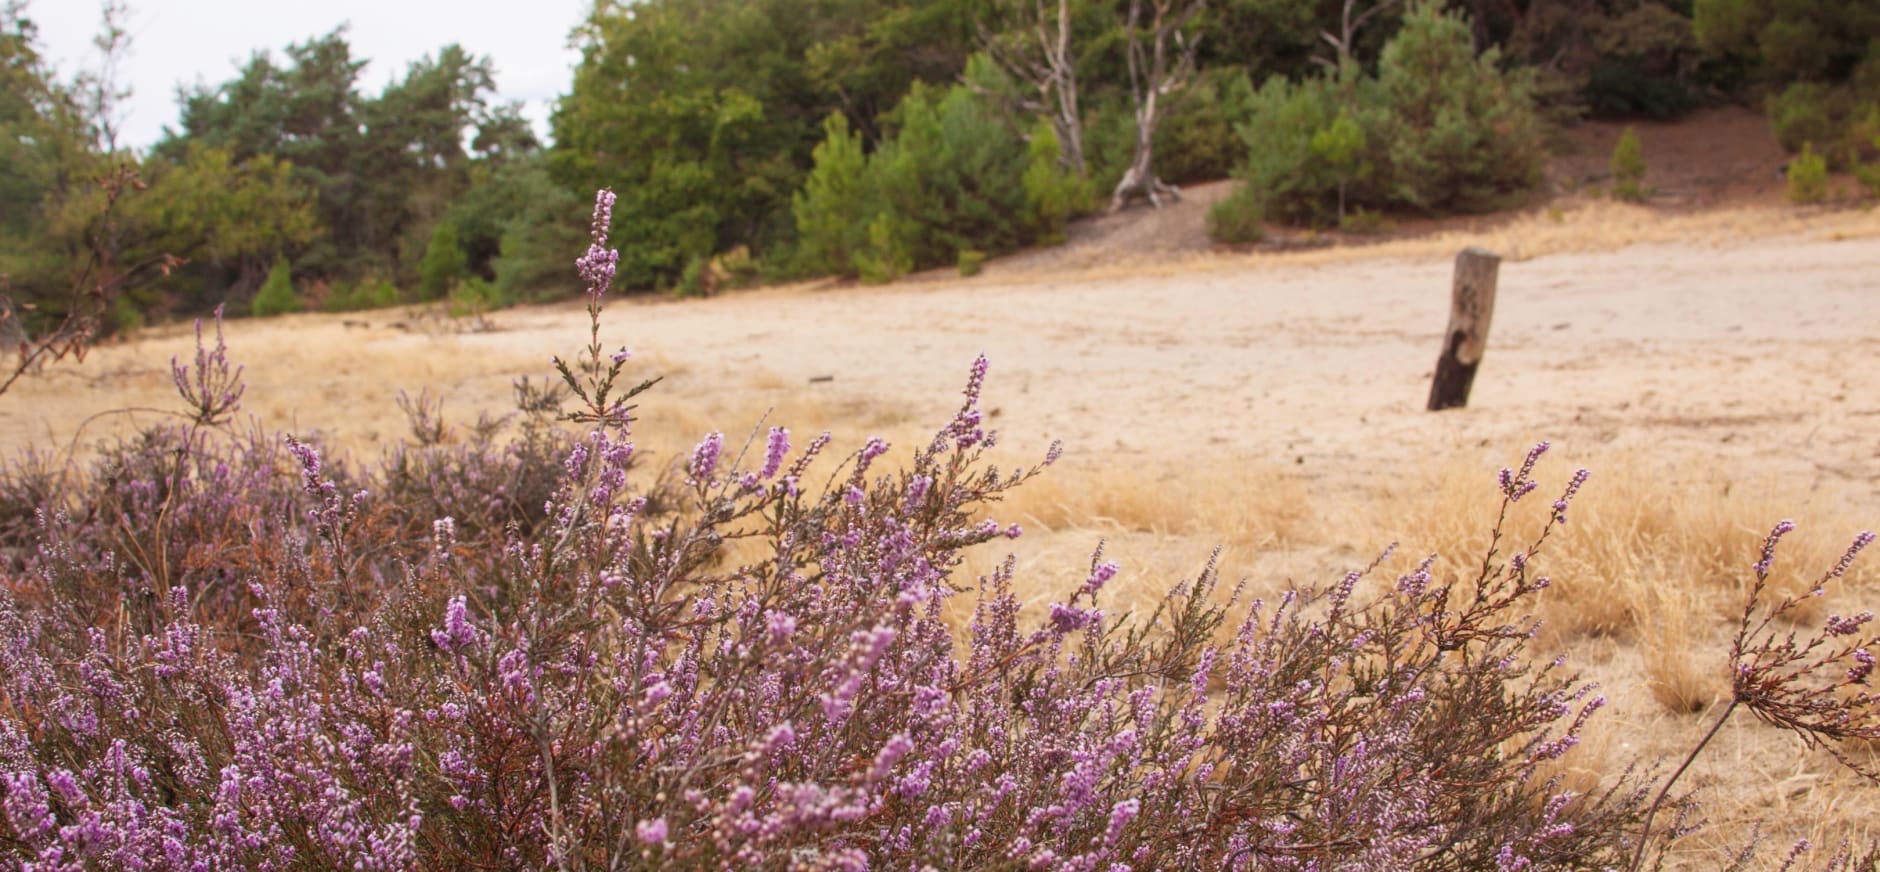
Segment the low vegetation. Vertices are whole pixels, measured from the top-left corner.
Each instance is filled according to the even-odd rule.
[[[1011,560],[975,577],[962,571],[967,556],[1025,532],[992,516],[1059,456],[1056,445],[1016,469],[989,465],[985,358],[973,363],[958,412],[896,465],[880,439],[844,455],[778,425],[740,442],[711,431],[667,470],[649,469],[633,445],[635,400],[658,385],[630,379],[632,355],[600,343],[602,305],[620,260],[606,242],[613,196],[601,193],[580,267],[593,331],[552,388],[519,382],[514,419],[479,422],[475,440],[444,443],[435,399],[404,397],[412,441],[373,464],[333,456],[314,442],[235,426],[248,395],[218,326],[198,332],[194,359],[174,362],[175,420],[125,440],[74,475],[54,458],[27,456],[0,472],[0,749],[0,855],[23,867],[253,868],[875,866],[1110,868],[1646,868],[1692,827],[1678,775],[1639,767],[1586,786],[1563,774],[1605,698],[1539,641],[1536,617],[1552,584],[1540,567],[1585,515],[1585,469],[1542,493],[1543,442],[1483,490],[1497,511],[1469,573],[1436,573],[1432,557],[1389,579],[1377,562],[1263,599],[1221,582],[1214,561],[1133,615],[1113,602],[1119,567],[1097,550],[1075,583],[1033,608],[1020,605]],[[1718,728],[1744,709],[1864,768],[1860,743],[1880,739],[1880,700],[1868,688],[1876,639],[1870,612],[1820,615],[1808,606],[1839,585],[1872,534],[1861,534],[1807,587],[1787,595],[1769,582],[1786,521],[1758,544],[1729,656],[1733,680]],[[1845,845],[1816,858],[1831,868],[1872,868],[1876,858]]]

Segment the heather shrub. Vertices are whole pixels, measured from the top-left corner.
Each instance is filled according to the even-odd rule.
[[[1646,198],[1646,190],[1643,184],[1646,168],[1641,144],[1634,128],[1626,127],[1615,145],[1609,164],[1614,183],[1613,192],[1615,197],[1630,202],[1639,202]]]
[[[257,318],[302,311],[303,305],[292,284],[291,270],[288,261],[284,257],[277,258],[251,304],[251,312]]]
[[[1042,473],[1060,450],[1017,468],[993,467],[981,399],[989,364],[974,361],[957,412],[895,468],[880,438],[846,454],[777,426],[739,442],[714,431],[649,484],[632,443],[636,397],[656,384],[625,379],[633,358],[600,342],[600,312],[619,257],[606,246],[613,196],[601,192],[581,270],[592,327],[584,349],[556,360],[557,390],[519,381],[517,439],[497,447],[502,420],[454,430],[434,397],[403,397],[414,439],[376,463],[342,462],[311,442],[235,428],[242,377],[219,336],[172,370],[183,403],[174,423],[127,441],[50,493],[33,463],[0,470],[0,509],[35,501],[30,530],[7,526],[0,582],[0,858],[24,868],[719,868],[1424,869],[1619,868],[1655,854],[1680,827],[1652,828],[1670,786],[1628,775],[1587,796],[1550,777],[1605,699],[1534,643],[1538,562],[1588,477],[1575,472],[1551,503],[1533,496],[1544,442],[1494,480],[1501,509],[1488,552],[1465,573],[1439,569],[1434,555],[1395,578],[1377,578],[1383,559],[1322,583],[1252,600],[1209,560],[1144,615],[1115,611],[1107,591],[1122,569],[1096,552],[1082,581],[1031,610],[1014,593],[1015,562],[964,578],[962,555],[1023,533],[987,517],[1002,496]],[[1871,695],[1843,697],[1872,664],[1866,649],[1787,645],[1747,620],[1734,652],[1744,704],[1825,743],[1872,736]],[[1825,634],[1869,646],[1868,616],[1834,617]],[[1816,689],[1792,680],[1850,670]],[[1759,596],[1779,531],[1756,568]]]

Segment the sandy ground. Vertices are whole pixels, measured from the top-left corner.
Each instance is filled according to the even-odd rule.
[[[973,280],[933,273],[881,288],[823,283],[679,302],[638,299],[610,303],[602,339],[635,350],[640,375],[666,376],[641,407],[646,440],[670,457],[715,426],[735,436],[768,419],[803,432],[829,427],[850,446],[877,432],[908,443],[950,416],[974,355],[992,359],[985,403],[1013,458],[1039,457],[1058,438],[1067,446],[1065,481],[1020,512],[1044,534],[1027,538],[1027,561],[1073,574],[1097,538],[1109,537],[1138,575],[1157,583],[1198,565],[1213,541],[1238,546],[1240,572],[1319,581],[1369,559],[1373,525],[1458,468],[1481,481],[1479,504],[1490,508],[1492,471],[1544,437],[1565,460],[1550,470],[1556,480],[1581,463],[1597,470],[1586,500],[1600,500],[1602,464],[1621,466],[1627,482],[1609,498],[1608,513],[1647,512],[1645,493],[1675,505],[1746,493],[1778,508],[1803,503],[1840,536],[1880,523],[1880,220],[1871,213],[1761,207],[1678,216],[1588,201],[1379,245],[1285,254],[1168,249],[1145,256],[1086,234],[1064,251],[1007,258]],[[247,366],[247,408],[268,429],[315,433],[363,455],[404,434],[397,393],[433,391],[456,422],[509,408],[511,379],[547,376],[549,354],[571,355],[586,338],[585,312],[568,304],[497,312],[485,329],[403,311],[229,322],[231,356]],[[1876,791],[1745,717],[1692,776],[1715,827],[1679,863],[1704,869],[1774,813],[1773,838],[1875,838]],[[28,378],[0,400],[0,453],[89,447],[146,423],[173,407],[168,360],[193,351],[189,329],[172,324]],[[1642,689],[1667,668],[1715,669],[1694,651],[1718,651],[1715,620],[1671,635],[1653,608],[1728,612],[1730,599],[1703,581],[1675,589],[1685,605],[1634,607],[1626,631],[1596,628],[1562,640],[1613,691],[1611,725],[1587,750],[1587,771],[1612,773],[1630,759],[1675,756],[1706,726],[1700,713],[1671,711]],[[1447,313],[1452,257],[1466,243],[1506,253],[1487,354],[1467,410],[1423,411]],[[1045,511],[1084,486],[1127,495]],[[1725,522],[1751,538],[1777,516]],[[1145,220],[1196,223],[1198,206]]]
[[[1868,500],[1880,494],[1880,394],[1880,236],[1806,233],[1779,237],[1637,245],[1614,251],[1551,255],[1504,263],[1487,354],[1467,409],[1429,415],[1423,409],[1448,310],[1451,258],[1445,254],[1357,256],[1326,263],[1247,255],[1216,255],[1200,270],[1188,264],[1080,275],[1007,270],[968,280],[932,275],[889,287],[800,287],[739,293],[706,301],[616,301],[604,316],[603,341],[632,347],[644,373],[668,378],[647,400],[648,419],[677,406],[726,411],[812,405],[816,418],[881,430],[943,422],[976,353],[993,361],[986,399],[996,424],[1019,446],[1063,440],[1072,456],[1199,463],[1222,459],[1291,466],[1323,497],[1352,497],[1399,471],[1444,462],[1458,454],[1501,458],[1535,438],[1551,439],[1568,455],[1598,446],[1706,458],[1724,470],[1754,471]],[[548,354],[571,354],[585,338],[585,313],[573,305],[501,311],[486,330],[392,312],[229,321],[227,338],[250,383],[247,407],[273,429],[316,431],[356,449],[402,435],[399,390],[441,392],[454,418],[507,408],[512,377],[548,374]],[[169,357],[192,352],[189,329],[175,325],[96,352],[82,365],[57,365],[17,386],[0,406],[0,451],[65,444],[86,417],[123,406],[170,408]],[[86,429],[85,442],[131,423],[107,416]],[[705,421],[732,430],[756,421]]]

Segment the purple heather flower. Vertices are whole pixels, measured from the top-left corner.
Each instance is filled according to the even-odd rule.
[[[1851,655],[1856,662],[1855,666],[1847,670],[1846,677],[1849,683],[1864,684],[1875,668],[1875,657],[1865,648],[1858,648]]]
[[[606,248],[613,207],[617,198],[610,189],[597,191],[591,227],[591,243],[588,249],[576,262],[577,270],[587,286],[586,294],[591,298],[598,298],[606,292],[614,277],[618,261],[618,251]]]
[[[636,835],[643,844],[656,846],[664,843],[668,836],[668,825],[664,817],[660,817],[649,820],[641,821],[635,827]]]
[[[1875,533],[1870,531],[1863,531],[1856,536],[1848,548],[1830,571],[1829,575],[1834,578],[1841,578],[1859,553],[1875,540]]]
[[[782,427],[774,427],[770,429],[766,449],[766,459],[759,478],[767,479],[777,474],[790,448],[789,431]]]
[[[1864,611],[1855,615],[1845,618],[1838,615],[1830,615],[1826,623],[1826,631],[1829,636],[1843,636],[1852,635],[1860,631],[1861,626],[1873,619],[1874,615],[1871,611]]]
[[[442,628],[431,632],[431,639],[437,647],[447,653],[454,653],[475,643],[481,635],[468,618],[466,597],[460,594],[451,598],[447,604]]]
[[[693,484],[709,485],[716,468],[722,448],[723,436],[719,431],[712,431],[694,449],[688,468],[688,476]]]
[[[1055,631],[1066,634],[1087,628],[1095,624],[1101,617],[1101,612],[1094,610],[1087,610],[1061,603],[1051,603],[1049,611],[1050,624]]]
[[[1795,529],[1795,525],[1792,520],[1784,519],[1773,528],[1766,538],[1761,551],[1761,556],[1758,562],[1751,567],[1759,578],[1765,578],[1768,574],[1772,565],[1777,544],[1783,536]]]
[[[773,610],[766,616],[766,628],[772,643],[781,643],[789,639],[796,629],[796,619],[787,612]]]

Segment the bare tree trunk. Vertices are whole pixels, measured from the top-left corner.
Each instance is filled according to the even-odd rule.
[[[1178,92],[1192,77],[1197,40],[1191,40],[1183,29],[1205,5],[1205,0],[1131,0],[1126,28],[1126,50],[1137,134],[1131,163],[1113,191],[1109,211],[1117,212],[1139,197],[1158,209],[1165,199],[1179,199],[1179,190],[1153,175],[1153,138],[1162,116],[1162,98]],[[1144,9],[1146,5],[1150,14],[1145,47]],[[1172,41],[1174,58],[1170,58]]]
[[[1039,0],[1040,42],[1053,74],[1053,92],[1056,99],[1056,113],[1053,120],[1065,165],[1074,171],[1080,179],[1086,176],[1086,164],[1083,146],[1081,116],[1078,103],[1078,86],[1071,44],[1072,27],[1069,0],[1059,0],[1056,16],[1057,31],[1055,42],[1045,38],[1043,0]]]
[[[994,34],[981,23],[980,42],[988,57],[1010,77],[1030,85],[1038,95],[1033,98],[1021,98],[1018,102],[1020,109],[1048,116],[1059,141],[1061,163],[1082,178],[1087,174],[1072,36],[1071,0],[1057,0],[1054,12],[1049,9],[1047,0],[1017,0],[1016,13],[1030,33],[1014,42],[1013,37]]]
[[[1321,31],[1320,37],[1335,50],[1334,58],[1314,57],[1314,61],[1334,71],[1342,70],[1354,60],[1353,55],[1354,44],[1358,33],[1370,19],[1396,5],[1401,0],[1375,0],[1370,7],[1354,16],[1357,0],[1343,0],[1339,32]]]
[[[1496,295],[1500,255],[1472,246],[1458,253],[1454,273],[1451,310],[1443,348],[1433,376],[1427,409],[1433,411],[1466,406],[1475,375],[1484,353]]]

